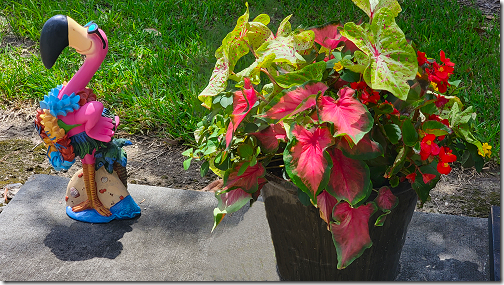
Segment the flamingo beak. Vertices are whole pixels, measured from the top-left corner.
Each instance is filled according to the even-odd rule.
[[[40,43],[40,52],[43,64],[47,69],[51,68],[63,50],[69,44],[68,39],[68,24],[67,17],[63,15],[56,15],[47,20],[43,27],[41,32]]]
[[[52,67],[65,47],[69,46],[75,48],[77,52],[83,55],[88,55],[94,52],[94,47],[93,40],[90,38],[86,28],[79,25],[76,21],[69,17],[64,15],[56,15],[47,20],[42,29],[40,40],[40,51],[43,64],[48,70]]]

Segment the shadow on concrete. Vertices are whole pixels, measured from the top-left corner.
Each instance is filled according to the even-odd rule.
[[[60,225],[53,227],[44,240],[44,245],[50,248],[52,253],[60,260],[65,261],[81,261],[98,257],[112,259],[116,258],[122,252],[123,246],[120,240],[126,232],[132,231],[132,225],[137,222],[138,217],[130,220],[114,220],[109,223],[103,224],[94,224],[79,222],[72,223],[69,227]]]
[[[418,270],[418,264],[402,264],[399,276],[397,277],[395,281],[488,281],[488,277],[484,273],[479,271],[476,263],[468,261],[461,261],[453,258],[441,260],[438,257],[437,260],[426,265],[425,266],[425,270]]]

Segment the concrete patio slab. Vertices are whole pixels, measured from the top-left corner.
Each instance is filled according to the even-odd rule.
[[[221,224],[211,233],[213,222],[212,211],[218,205],[213,193],[200,192],[130,184],[128,190],[142,209],[142,215],[132,220],[116,221],[106,224],[87,224],[70,219],[65,213],[64,194],[69,179],[46,175],[36,175],[30,178],[0,215],[0,238],[2,245],[0,252],[0,280],[7,281],[245,281],[274,281],[280,279],[276,270],[276,262],[263,202],[259,201],[225,217]],[[488,228],[487,219],[423,213],[415,212],[407,236],[401,259],[401,269],[397,281],[480,281],[489,280],[488,259]]]

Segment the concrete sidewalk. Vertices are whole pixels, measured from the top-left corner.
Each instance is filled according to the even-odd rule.
[[[276,270],[276,263],[263,203],[258,201],[251,207],[245,207],[238,212],[227,216],[214,232],[210,233],[213,223],[213,209],[218,204],[212,193],[207,193],[130,184],[128,190],[142,209],[142,215],[132,220],[124,221],[114,221],[108,224],[90,224],[74,221],[66,216],[64,196],[68,179],[46,175],[36,175],[30,178],[0,215],[0,280],[7,281],[211,281],[272,281],[279,280]],[[401,269],[397,281],[489,281],[488,258],[488,223],[486,219],[414,212],[401,257]]]

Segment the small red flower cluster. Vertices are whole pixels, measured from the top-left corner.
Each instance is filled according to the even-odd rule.
[[[352,82],[351,84],[351,88],[357,91],[362,91],[360,97],[360,101],[364,104],[372,103],[377,104],[377,103],[380,98],[379,92],[375,91],[368,87],[365,81],[360,81],[358,82]]]
[[[447,175],[451,172],[451,168],[449,163],[456,161],[457,157],[453,154],[451,149],[446,146],[439,147],[434,141],[437,137],[433,134],[427,134],[422,140],[420,146],[421,147],[420,154],[422,160],[427,160],[431,156],[438,158],[437,170],[439,173]],[[423,182],[426,184],[436,177],[436,175],[428,173],[423,173],[417,168],[418,172],[420,172],[422,176]],[[414,172],[409,174],[404,178],[408,179],[410,183],[414,183],[418,173]]]
[[[386,100],[381,104],[388,104],[395,108],[393,108],[393,112],[389,114],[386,114],[387,119],[390,119],[391,114],[392,115],[400,117],[398,116],[400,116],[400,112],[394,107],[394,105]]]
[[[323,62],[326,62],[330,60],[335,58],[334,55],[331,54],[329,57],[325,57],[323,60],[325,61]]]
[[[440,54],[441,61],[444,65],[440,65],[435,61],[429,62],[426,57],[424,52],[417,51],[417,57],[419,66],[427,65],[425,71],[427,72],[429,81],[434,82],[438,88],[439,92],[444,93],[446,92],[449,85],[448,80],[449,76],[454,73],[454,63],[450,61],[450,59],[445,57],[445,53],[441,49]]]
[[[451,172],[451,168],[448,163],[456,161],[456,155],[452,154],[452,150],[446,146],[440,147],[433,141],[437,138],[434,134],[427,134],[422,140],[420,146],[421,147],[420,154],[422,160],[427,160],[431,156],[438,156],[438,162],[437,169],[439,173],[443,174],[447,174]]]
[[[445,146],[443,147],[442,147],[440,151],[439,156],[440,161],[438,162],[437,169],[439,173],[443,174],[447,174],[451,172],[451,168],[448,163],[454,162],[457,158],[456,155],[452,154],[452,150]]]

